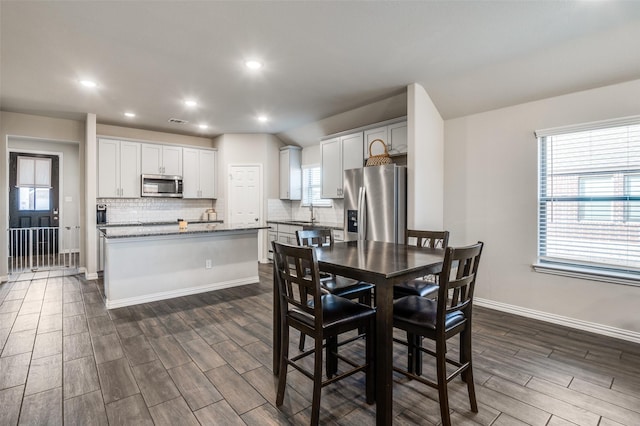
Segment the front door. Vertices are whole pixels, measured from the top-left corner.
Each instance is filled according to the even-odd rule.
[[[9,164],[9,208],[10,252],[11,256],[25,256],[31,253],[35,255],[55,255],[58,251],[59,199],[58,195],[59,179],[59,157],[55,155],[11,152]]]

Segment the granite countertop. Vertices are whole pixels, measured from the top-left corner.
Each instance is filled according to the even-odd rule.
[[[105,238],[120,238],[143,237],[157,236],[178,235],[189,235],[222,232],[228,232],[266,229],[270,226],[263,225],[247,226],[232,226],[222,223],[216,223],[208,222],[206,223],[188,223],[187,229],[180,229],[177,223],[162,225],[148,225],[150,224],[104,227],[99,227],[100,231],[104,234]]]
[[[267,220],[267,223],[283,224],[288,225],[294,225],[306,227],[311,228],[311,227],[316,228],[325,228],[337,230],[341,230],[344,229],[344,225],[340,223],[335,223],[314,221],[312,224],[310,221],[288,220],[278,220],[275,219],[271,220]]]
[[[110,222],[103,224],[97,224],[97,228],[121,227],[130,226],[147,226],[170,225],[177,225],[177,219],[172,221],[143,222],[139,221],[119,222]],[[219,220],[211,221],[196,219],[190,220],[191,219],[186,219],[189,224],[205,223],[212,224],[219,224],[223,223],[223,220]]]

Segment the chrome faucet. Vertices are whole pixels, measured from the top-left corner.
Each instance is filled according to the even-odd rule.
[[[313,225],[313,223],[316,219],[314,213],[314,207],[312,203],[312,201],[309,205],[310,213],[310,221]]]

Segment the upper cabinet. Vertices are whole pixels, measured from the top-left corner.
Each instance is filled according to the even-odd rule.
[[[296,200],[301,200],[302,192],[301,156],[301,148],[294,146],[288,146],[280,149],[280,176],[279,180],[280,184],[279,188],[279,199]]]
[[[151,144],[142,144],[141,147],[142,152],[141,171],[142,174],[157,174],[182,176],[183,172],[183,162],[182,158],[183,152],[183,148],[178,146]]]
[[[322,193],[321,198],[343,198],[343,171],[349,169],[363,167],[363,132],[358,132],[353,134],[333,138],[321,142]]]
[[[369,146],[373,140],[380,139],[386,144],[389,155],[403,154],[407,154],[407,122],[404,121],[388,125],[370,129],[364,131],[364,158],[365,160],[369,158]],[[371,146],[371,155],[378,155],[383,153],[384,149],[381,144],[377,143]]]
[[[114,140],[110,139],[99,139],[98,144],[98,185],[97,196],[101,198],[133,198],[140,197],[140,170],[141,144],[136,142]]]
[[[213,199],[217,197],[216,189],[217,151],[205,149],[182,148],[183,158],[183,198],[206,198]]]

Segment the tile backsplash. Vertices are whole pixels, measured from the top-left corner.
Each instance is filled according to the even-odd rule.
[[[107,204],[107,223],[152,222],[174,221],[180,218],[190,221],[205,219],[205,211],[210,208],[215,208],[218,213],[218,219],[223,221],[222,212],[216,205],[218,200],[203,200],[159,198],[115,199],[97,199],[97,204]]]
[[[275,199],[268,199],[268,203],[267,220],[295,220],[308,221],[310,218],[310,211],[308,207],[301,207],[301,201],[295,201]],[[314,207],[315,216],[317,221],[325,223],[338,224],[343,223],[343,209],[344,203],[342,199],[333,199],[333,207]]]

